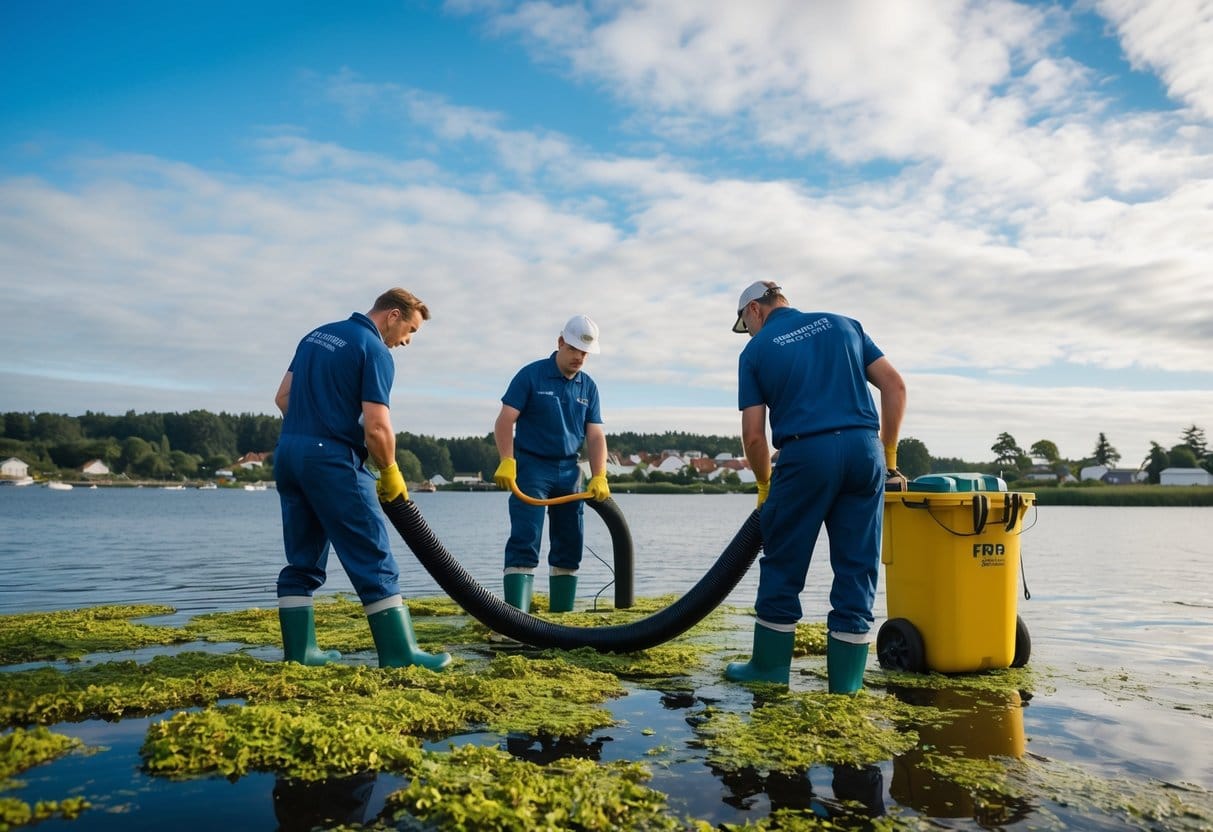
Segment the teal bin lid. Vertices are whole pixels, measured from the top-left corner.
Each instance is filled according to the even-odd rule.
[[[909,483],[909,491],[916,491],[938,493],[957,492],[957,481],[950,475],[925,475],[916,478]]]
[[[931,474],[918,477],[911,481],[909,490],[940,493],[985,491],[1006,492],[1007,488],[1004,480],[996,476],[976,473],[949,473],[945,474]]]

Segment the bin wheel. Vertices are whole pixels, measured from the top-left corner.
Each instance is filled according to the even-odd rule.
[[[1028,663],[1031,652],[1031,639],[1027,628],[1021,617],[1016,615],[1016,624],[1014,655],[1011,664],[1012,667],[1023,667]]]
[[[918,630],[909,620],[903,618],[889,619],[881,626],[878,632],[876,645],[878,662],[882,668],[918,673],[925,672],[926,668],[924,642]]]

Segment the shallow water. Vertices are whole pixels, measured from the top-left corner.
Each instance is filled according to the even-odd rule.
[[[1213,791],[1213,509],[1056,507],[1030,510],[1021,542],[1030,601],[1020,595],[1019,612],[1032,634],[1032,665],[1045,681],[1021,712],[1028,753],[1075,763],[1103,778],[1190,783]],[[115,489],[52,491],[40,488],[0,489],[0,614],[108,604],[161,603],[178,608],[180,620],[204,612],[274,605],[274,581],[282,560],[276,492]],[[70,758],[26,773],[22,800],[63,796],[63,783],[86,776],[88,794],[104,794],[109,785],[158,826],[188,817],[188,828],[275,828],[273,776],[175,784],[138,774],[138,749],[148,720],[56,726],[57,730],[109,747],[120,762],[88,774],[88,758]],[[636,596],[685,592],[709,567],[753,508],[752,496],[617,496],[636,546]],[[829,767],[816,767],[785,792],[706,774],[700,761],[655,767],[652,786],[670,795],[671,807],[718,823],[764,816],[772,806],[829,798],[839,782],[863,781],[864,772],[841,781]],[[673,736],[692,741],[687,721],[705,700],[745,701],[744,688],[709,679],[687,701],[639,687],[610,707],[627,727],[599,732],[577,747],[510,749],[536,759],[570,753],[602,759],[642,759],[655,740],[638,731],[647,726],[667,745]],[[504,494],[414,494],[429,526],[467,569],[493,591],[500,591],[501,545],[508,528]],[[586,511],[587,551],[578,604],[590,604],[596,591],[609,603],[611,543],[600,519]],[[878,768],[882,801],[905,803],[937,818],[954,817],[922,796],[907,771],[890,760]],[[829,569],[822,537],[803,598],[806,620],[823,620],[827,607]],[[439,595],[438,586],[393,534],[405,596]],[[370,818],[399,780],[382,774],[371,783],[342,783]],[[130,828],[117,798],[109,811],[87,811],[70,829]],[[752,604],[758,568],[745,577],[728,601],[743,607]],[[347,579],[333,558],[326,592],[352,592]],[[748,651],[750,625],[741,621],[729,647]],[[821,680],[793,673],[793,689],[818,689]],[[875,611],[879,621],[886,613],[883,577]],[[502,738],[485,734],[474,741],[498,744]],[[1022,823],[1033,829],[1030,806]]]

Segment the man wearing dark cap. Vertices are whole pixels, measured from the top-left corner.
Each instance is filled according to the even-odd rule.
[[[745,454],[756,477],[764,553],[761,559],[752,659],[729,664],[725,675],[731,680],[788,683],[796,623],[803,615],[799,599],[821,525],[826,525],[833,572],[827,642],[828,687],[831,693],[854,693],[862,686],[879,567],[885,481],[896,473],[896,448],[907,397],[902,377],[855,320],[828,312],[802,312],[790,306],[777,284],[758,280],[741,292],[733,331],[751,336],[739,360],[739,405]],[[779,453],[773,472],[765,432],[769,415],[772,443]],[[872,399],[869,383],[880,391],[879,412]]]
[[[607,447],[597,386],[583,369],[589,354],[600,352],[598,327],[587,315],[577,315],[569,319],[557,339],[557,350],[545,359],[537,360],[518,371],[502,398],[502,407],[495,423],[494,435],[501,461],[493,477],[498,486],[509,491],[513,481],[528,497],[544,499],[577,493],[580,480],[579,451],[584,443],[592,474],[586,489],[600,502],[611,494],[606,479]],[[529,612],[544,523],[544,507],[527,504],[512,494],[509,499],[511,533],[505,548],[504,597],[508,604]],[[583,542],[583,506],[581,501],[549,506],[550,611],[565,612],[573,609]]]

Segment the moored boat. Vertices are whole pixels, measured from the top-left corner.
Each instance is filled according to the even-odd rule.
[[[24,476],[25,477],[13,478],[0,478],[0,486],[5,486],[20,487],[32,485],[36,482],[32,477]]]

